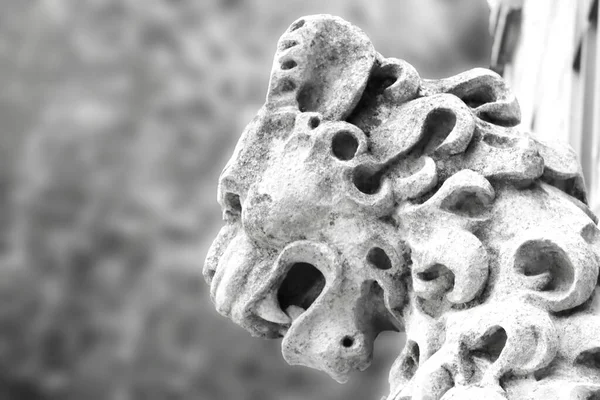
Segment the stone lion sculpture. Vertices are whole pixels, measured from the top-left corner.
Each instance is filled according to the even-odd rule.
[[[217,310],[258,337],[283,337],[282,352],[287,362],[319,369],[343,383],[351,371],[367,369],[371,360],[374,340],[384,330],[405,331],[407,343],[391,369],[389,400],[414,399],[600,399],[600,320],[598,286],[599,237],[595,217],[586,206],[586,192],[577,158],[566,145],[550,143],[518,128],[520,113],[518,103],[498,74],[479,68],[442,80],[423,80],[406,61],[380,56],[363,32],[340,18],[321,14],[296,20],[278,42],[266,103],[245,130],[220,179],[218,193],[225,223],[210,249],[203,271]]]

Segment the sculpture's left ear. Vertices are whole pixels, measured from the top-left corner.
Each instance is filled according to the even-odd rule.
[[[376,51],[367,36],[359,29],[338,17],[327,15],[315,15],[302,18],[294,22],[279,40],[270,80],[267,98],[267,108],[292,107],[302,112],[312,111],[321,113],[326,120],[343,120],[350,114],[360,99],[376,59]]]

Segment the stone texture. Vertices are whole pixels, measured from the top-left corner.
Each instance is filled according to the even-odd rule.
[[[441,81],[423,80],[406,61],[385,58],[376,52],[363,33],[337,17],[320,15],[297,19],[279,41],[266,104],[247,127],[221,177],[218,195],[225,222],[207,257],[204,271],[216,309],[258,337],[283,337],[282,352],[286,361],[322,370],[343,383],[353,371],[369,367],[377,334],[387,330],[406,331],[407,344],[390,371],[390,399],[595,399],[600,393],[598,326],[598,233],[595,216],[588,210],[581,172],[573,151],[521,131],[519,104],[498,74],[478,68]]]

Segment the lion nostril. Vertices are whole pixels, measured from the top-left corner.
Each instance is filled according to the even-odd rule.
[[[240,196],[234,193],[229,192],[225,194],[224,201],[224,212],[233,215],[239,216],[242,212],[242,207],[240,199]]]

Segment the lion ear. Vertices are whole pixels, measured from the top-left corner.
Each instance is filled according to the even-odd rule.
[[[340,18],[328,15],[316,15],[301,18],[294,22],[280,38],[271,74],[267,99],[267,108],[295,107],[301,112],[320,112],[326,120],[343,120],[350,114],[360,99],[375,61],[376,53],[371,42],[361,30]]]

